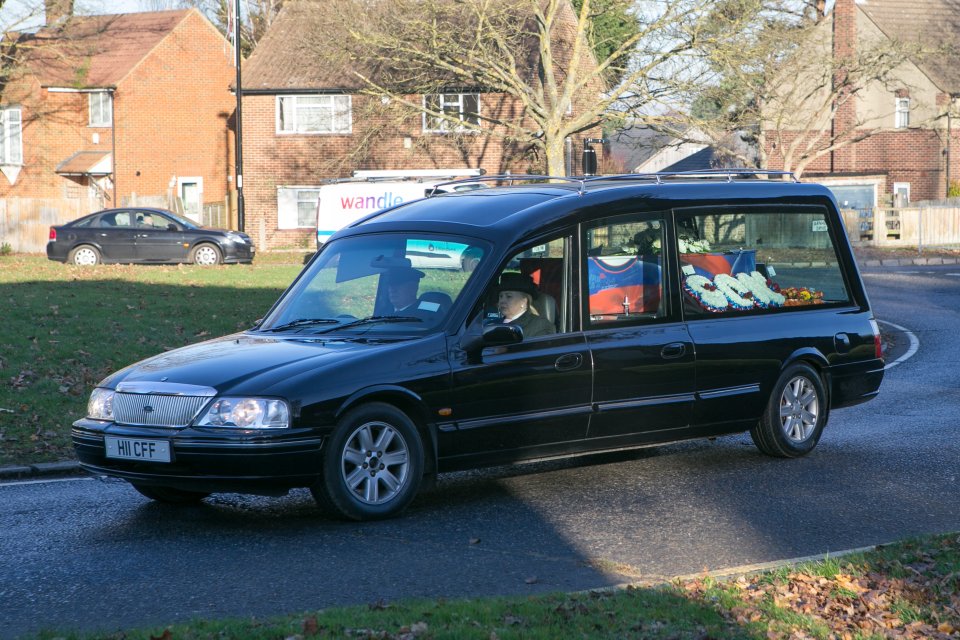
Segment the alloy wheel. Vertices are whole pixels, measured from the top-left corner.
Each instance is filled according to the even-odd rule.
[[[819,414],[819,399],[816,388],[805,376],[795,376],[784,387],[780,402],[780,416],[782,429],[787,437],[794,442],[802,442],[808,439],[815,429]]]
[[[407,482],[410,465],[410,453],[405,439],[392,425],[379,421],[371,421],[361,425],[347,438],[341,454],[341,475],[346,486],[356,499],[368,505],[379,505],[390,501],[400,493]]]

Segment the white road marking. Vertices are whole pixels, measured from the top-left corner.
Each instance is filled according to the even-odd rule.
[[[0,483],[0,487],[11,486],[19,486],[31,484],[43,484],[69,482],[80,481],[88,481],[96,478],[91,477],[73,477],[69,478],[56,478],[48,479],[26,480],[13,481]]]
[[[919,339],[910,331],[906,328],[890,322],[878,319],[877,322],[890,326],[900,331],[906,335],[910,341],[910,345],[906,353],[894,361],[886,364],[884,369],[888,370],[904,362],[913,356],[917,351],[919,347]]]

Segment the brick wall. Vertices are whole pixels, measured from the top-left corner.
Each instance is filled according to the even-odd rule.
[[[227,125],[235,109],[235,98],[229,89],[236,76],[230,51],[221,35],[197,11],[190,11],[185,18],[117,87],[115,109],[117,133],[116,168],[118,192],[121,198],[132,193],[143,195],[164,195],[176,177],[202,177],[204,202],[221,202],[232,186],[226,178],[232,174],[234,159],[233,132]]]

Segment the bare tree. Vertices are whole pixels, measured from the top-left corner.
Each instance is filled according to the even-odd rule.
[[[552,176],[565,173],[565,140],[596,130],[615,111],[628,111],[645,120],[657,121],[666,104],[690,91],[705,69],[699,58],[704,42],[735,33],[750,16],[712,14],[710,0],[606,0],[607,6],[626,5],[637,24],[632,34],[599,56],[593,20],[598,0],[583,0],[575,12],[568,0],[330,0],[315,3],[316,26],[313,50],[314,64],[340,65],[361,83],[363,93],[390,101],[434,120],[528,146],[541,158],[543,168]],[[475,119],[466,120],[418,97],[459,90],[509,96],[518,107],[493,111],[482,109]]]
[[[920,46],[882,38],[861,40],[853,52],[840,58],[834,56],[829,22],[823,21],[824,4],[811,1],[800,4],[775,0],[727,0],[728,10],[746,4],[763,19],[731,41],[716,41],[704,58],[710,61],[713,77],[688,98],[692,108],[674,113],[661,129],[685,140],[691,131],[729,157],[737,158],[743,165],[767,168],[773,165],[800,176],[812,162],[834,151],[873,136],[883,128],[876,117],[837,118],[838,113],[848,107],[873,86],[892,90],[906,87],[899,71],[911,60],[918,60],[927,54]],[[748,154],[736,142],[743,139],[750,143]]]

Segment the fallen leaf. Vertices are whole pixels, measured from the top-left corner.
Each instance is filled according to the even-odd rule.
[[[422,635],[428,632],[428,623],[421,621],[419,621],[410,626],[410,631],[416,636]]]
[[[319,626],[317,620],[315,616],[307,617],[303,622],[303,636],[309,637],[314,636],[319,634]]]

